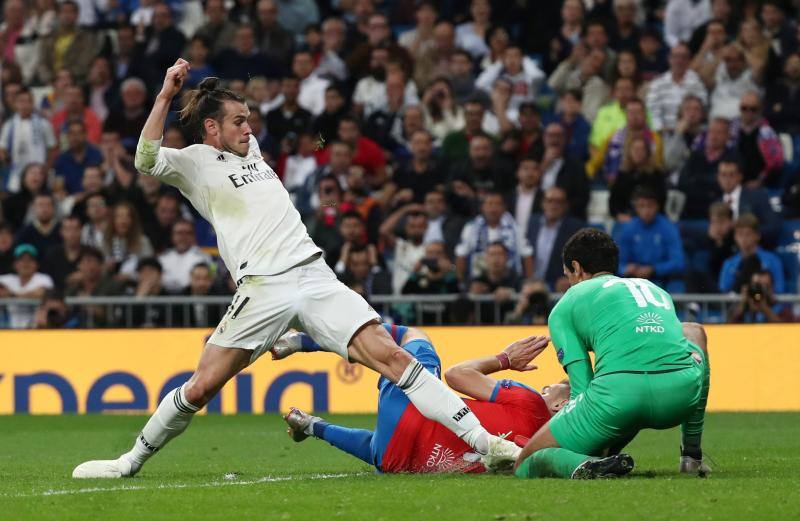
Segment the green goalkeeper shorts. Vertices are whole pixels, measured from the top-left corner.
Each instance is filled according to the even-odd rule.
[[[666,373],[613,373],[597,377],[591,381],[587,389],[572,400],[549,421],[550,429],[559,446],[580,454],[593,455],[602,455],[603,451],[619,442],[632,439],[638,431],[645,428],[664,429],[679,425],[695,411],[701,396],[703,360],[696,358],[694,366]]]

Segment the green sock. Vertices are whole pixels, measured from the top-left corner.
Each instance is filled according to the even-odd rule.
[[[692,414],[681,426],[682,437],[681,448],[682,455],[690,456],[697,459],[701,459],[702,455],[701,444],[705,413],[710,385],[710,366],[707,359],[704,356],[703,377],[703,381],[700,400],[696,409]]]
[[[538,451],[524,460],[515,472],[516,476],[522,478],[532,478],[555,477],[569,479],[577,468],[586,461],[597,459],[592,457],[580,454],[561,448],[546,448]]]

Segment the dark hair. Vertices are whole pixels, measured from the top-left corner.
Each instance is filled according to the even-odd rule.
[[[751,229],[757,233],[760,233],[759,226],[759,220],[754,214],[750,213],[745,213],[736,220],[734,224],[734,229],[747,228]]]
[[[200,82],[197,89],[189,92],[184,108],[180,112],[180,120],[196,140],[202,140],[205,134],[204,122],[208,117],[220,122],[224,116],[224,101],[232,101],[244,104],[245,98],[229,89],[220,87],[220,79],[216,77],[207,77]]]
[[[361,215],[361,214],[354,210],[350,210],[345,212],[341,215],[341,221],[343,221],[348,218],[354,218],[358,220],[359,222],[363,223],[363,219]]]
[[[164,272],[161,263],[154,257],[146,257],[139,260],[137,266],[136,270],[137,272],[146,267],[150,267],[154,268],[160,272]]]
[[[349,252],[350,254],[357,253],[363,253],[368,251],[367,245],[365,244],[357,243],[353,243],[350,247]]]
[[[640,199],[646,199],[658,202],[659,198],[655,191],[652,187],[645,185],[639,185],[634,189],[630,200],[634,201]]]
[[[567,96],[567,95],[571,96],[577,100],[578,102],[582,102],[583,98],[582,90],[578,89],[568,89],[561,94],[561,97]]]
[[[572,262],[577,261],[588,274],[595,274],[605,272],[616,273],[619,262],[619,250],[616,244],[609,234],[594,228],[583,228],[577,232],[569,239],[564,247],[562,255],[562,262],[570,272],[574,272]]]
[[[104,254],[98,249],[94,247],[90,246],[82,246],[78,259],[78,262],[82,261],[86,257],[91,257],[97,260],[101,265],[104,261]]]
[[[489,248],[494,247],[501,247],[506,254],[509,255],[509,251],[507,247],[502,241],[497,240],[491,242],[487,245],[486,250],[488,251]]]

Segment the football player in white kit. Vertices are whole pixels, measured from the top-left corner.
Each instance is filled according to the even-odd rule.
[[[338,281],[309,235],[279,178],[263,160],[258,145],[247,122],[249,113],[243,97],[219,86],[217,78],[205,78],[191,95],[180,115],[202,142],[180,150],[161,147],[162,133],[172,98],[180,92],[190,65],[180,58],[166,73],[165,80],[141,134],[135,158],[136,169],[178,188],[215,228],[221,256],[237,282],[238,289],[227,312],[208,341],[193,375],[185,384],[169,392],[138,435],[131,450],[116,459],[87,461],[74,469],[73,478],[117,478],[135,475],[148,458],[185,430],[195,413],[217,394],[226,382],[271,348],[289,328],[299,328],[347,360],[362,363],[398,385],[423,415],[444,425],[485,457],[515,458],[520,449],[511,442],[489,434],[464,402],[395,342],[381,324],[380,316],[357,294]]]

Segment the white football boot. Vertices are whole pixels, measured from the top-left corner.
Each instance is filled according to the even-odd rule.
[[[681,456],[680,459],[679,472],[683,474],[689,474],[696,475],[700,477],[705,477],[711,473],[711,468],[705,463],[704,459],[696,459],[690,456]]]
[[[79,465],[73,470],[72,477],[80,479],[94,478],[111,479],[115,479],[125,477],[131,477],[139,470],[133,468],[132,463],[124,455],[115,460],[94,460],[85,462]]]
[[[488,452],[480,458],[486,469],[496,472],[511,469],[523,448],[510,441],[498,436],[490,435],[488,442]]]
[[[290,331],[281,336],[275,343],[270,350],[273,360],[282,360],[302,350],[302,340],[301,333],[294,331]]]

